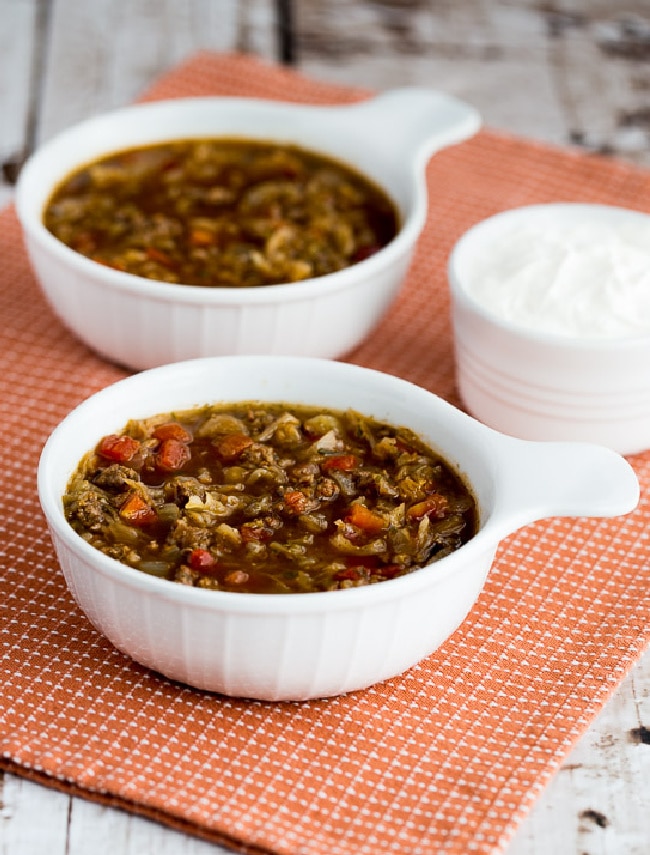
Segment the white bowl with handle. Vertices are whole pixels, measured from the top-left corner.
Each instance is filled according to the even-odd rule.
[[[16,205],[31,263],[47,299],[64,324],[93,349],[111,360],[137,370],[189,358],[237,354],[279,354],[335,358],[351,350],[372,330],[394,299],[402,283],[427,214],[426,162],[436,151],[470,137],[480,125],[476,110],[452,97],[433,90],[409,87],[389,91],[363,102],[341,106],[314,106],[245,98],[206,97],[178,99],[138,105],[92,118],[70,129],[43,145],[23,167],[16,190]],[[354,167],[386,190],[400,212],[401,227],[395,239],[371,257],[334,273],[296,283],[243,288],[201,287],[154,281],[106,267],[70,249],[51,234],[43,225],[43,209],[56,186],[72,171],[106,154],[158,142],[207,137],[234,137],[285,142],[320,152]]]
[[[507,437],[488,428],[431,393],[399,378],[345,363],[312,358],[243,356],[199,359],[147,371],[115,383],[86,400],[55,429],[44,448],[38,472],[39,495],[65,579],[75,599],[97,629],[117,647],[137,661],[173,679],[208,691],[267,700],[299,700],[329,696],[359,689],[402,673],[441,645],[462,622],[479,595],[501,539],[532,521],[555,515],[611,516],[630,512],[638,503],[639,485],[631,466],[614,451],[590,444],[529,442]],[[62,495],[81,458],[104,435],[122,429],[128,420],[211,403],[245,400],[280,401],[341,409],[352,408],[371,417],[414,430],[466,479],[478,503],[479,531],[455,553],[407,575],[364,587],[305,594],[249,594],[194,588],[146,575],[96,550],[74,531],[65,518]]]

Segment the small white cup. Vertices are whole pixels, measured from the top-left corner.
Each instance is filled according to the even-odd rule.
[[[450,256],[448,270],[450,286],[458,389],[465,406],[477,419],[502,432],[529,440],[576,440],[603,444],[622,454],[634,454],[650,448],[650,335],[610,338],[592,338],[537,331],[501,317],[474,298],[467,287],[470,268],[478,253],[512,234],[513,223],[561,223],[569,227],[590,217],[617,227],[647,214],[609,206],[568,203],[525,207],[509,210],[476,224],[457,243]]]

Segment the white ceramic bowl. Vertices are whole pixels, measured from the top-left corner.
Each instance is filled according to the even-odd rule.
[[[192,98],[138,105],[88,120],[46,143],[24,166],[16,191],[16,206],[31,261],[46,297],[62,321],[87,344],[107,358],[137,370],[195,357],[236,354],[280,354],[337,357],[357,345],[380,319],[399,289],[426,217],[427,199],[424,168],[431,153],[474,134],[480,122],[476,111],[458,100],[432,90],[409,88],[390,91],[363,103],[331,107],[309,106],[240,98]],[[121,149],[158,141],[209,136],[232,136],[292,142],[347,162],[377,182],[388,192],[400,211],[403,226],[394,240],[373,256],[337,273],[301,282],[243,289],[207,288],[156,282],[107,268],[70,249],[48,232],[42,222],[42,211],[54,188],[69,172],[105,154]]]
[[[43,450],[38,473],[39,496],[70,592],[91,621],[115,646],[146,666],[192,686],[231,695],[270,700],[296,700],[328,696],[362,688],[402,672],[436,649],[461,623],[479,595],[500,539],[520,526],[545,516],[584,514],[608,516],[630,512],[638,501],[638,481],[627,461],[608,449],[584,444],[529,443],[500,435],[430,393],[401,379],[349,364],[310,358],[241,356],[193,360],[143,372],[104,389],[80,405],[54,431]],[[212,402],[252,400],[314,404],[337,409],[352,407],[365,414],[414,429],[465,476],[478,500],[480,532],[457,552],[412,574],[370,586],[321,593],[264,595],[197,589],[152,577],[117,562],[86,543],[65,521],[61,496],[80,459],[105,434],[122,428],[127,420]]]
[[[601,443],[623,454],[632,454],[650,448],[650,338],[623,294],[615,294],[606,312],[594,307],[596,277],[590,281],[588,267],[594,266],[596,273],[609,263],[610,250],[625,255],[627,268],[618,264],[621,275],[637,266],[644,267],[643,253],[650,253],[650,240],[637,254],[637,249],[614,247],[625,230],[632,229],[650,239],[650,217],[645,214],[611,206],[565,203],[512,209],[478,223],[459,240],[450,255],[449,268],[458,389],[465,406],[477,418],[497,430],[530,440],[574,440]],[[494,310],[486,300],[487,290],[477,298],[468,284],[482,275],[481,265],[502,245],[513,245],[549,228],[577,236],[584,229],[584,247],[578,250],[594,256],[571,257],[567,263],[580,268],[575,277],[576,316],[565,320],[584,326],[575,335],[560,325],[567,300],[557,305],[557,330],[546,304],[540,307],[539,330],[528,325],[535,322],[532,310],[524,321],[505,316],[501,306]],[[637,319],[639,331],[589,334],[591,326],[608,325],[619,308],[632,329]],[[642,302],[650,306],[650,291],[646,286]],[[626,282],[632,292],[639,285]],[[548,261],[540,255],[540,266]],[[504,278],[512,272],[503,268]]]

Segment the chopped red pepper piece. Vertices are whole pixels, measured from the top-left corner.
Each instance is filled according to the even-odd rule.
[[[325,457],[321,462],[321,469],[325,471],[337,470],[342,471],[351,471],[358,467],[359,463],[359,460],[355,454],[339,454]]]
[[[100,442],[97,448],[97,453],[106,458],[121,463],[128,462],[133,458],[140,448],[140,442],[132,437],[125,435],[117,435],[113,434],[104,437]]]
[[[229,434],[216,439],[213,444],[217,454],[222,461],[228,463],[233,462],[239,458],[245,449],[252,445],[253,441],[250,437],[243,434]]]
[[[186,428],[177,422],[170,422],[157,426],[152,432],[154,437],[160,440],[174,439],[180,442],[187,443],[192,440],[192,435]]]
[[[299,515],[305,512],[309,503],[309,501],[303,492],[299,490],[289,490],[285,492],[283,499],[285,504],[286,510],[293,514]]]
[[[183,467],[191,458],[191,453],[189,447],[184,443],[172,438],[163,440],[155,456],[156,467],[165,471],[177,471]]]
[[[346,568],[335,573],[333,578],[337,581],[357,581],[370,579],[370,569],[361,564],[356,566],[349,566]]]
[[[144,499],[141,495],[136,492],[131,492],[122,506],[119,511],[120,515],[125,521],[134,526],[142,526],[150,524],[156,521],[157,515],[155,511]]]
[[[216,570],[217,561],[213,555],[207,550],[198,548],[191,551],[188,558],[188,564],[193,569],[209,575],[210,571]]]
[[[270,541],[273,538],[274,532],[272,528],[256,521],[250,521],[242,524],[240,530],[241,538],[244,543],[248,543],[257,542],[261,543]]]

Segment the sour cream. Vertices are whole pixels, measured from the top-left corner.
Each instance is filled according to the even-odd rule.
[[[485,221],[491,225],[474,244],[463,262],[463,287],[472,298],[491,314],[531,331],[584,339],[617,339],[650,334],[650,216],[605,206],[565,205],[545,211],[543,206],[518,209]]]

